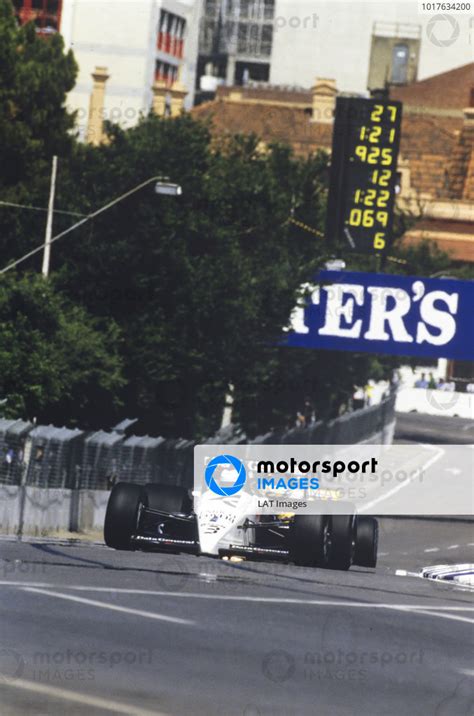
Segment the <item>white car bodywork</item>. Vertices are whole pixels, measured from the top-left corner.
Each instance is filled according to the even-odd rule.
[[[203,495],[194,494],[195,504],[195,510],[197,517],[199,541],[201,553],[210,555],[217,556],[220,549],[228,548],[230,544],[246,546],[249,542],[248,530],[239,529],[245,518],[251,514],[254,496],[242,493],[229,497],[222,497],[207,490]]]

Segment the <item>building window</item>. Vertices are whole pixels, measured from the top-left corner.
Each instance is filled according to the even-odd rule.
[[[157,38],[157,49],[171,55],[179,59],[183,57],[184,38],[186,22],[184,19],[165,10],[161,10]]]
[[[169,63],[162,61],[158,60],[156,63],[155,74],[155,81],[165,82],[167,87],[171,87],[173,83],[177,80],[178,74],[178,67]]]
[[[409,49],[407,44],[403,43],[399,43],[394,46],[392,56],[391,81],[394,84],[407,84],[408,72]]]
[[[53,34],[60,31],[60,26],[62,7],[62,0],[13,0],[15,14],[22,25],[31,21],[36,25],[37,32],[42,35]]]

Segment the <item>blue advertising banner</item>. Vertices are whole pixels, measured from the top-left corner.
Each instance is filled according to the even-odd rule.
[[[282,343],[287,346],[310,348],[466,360],[474,360],[474,281],[467,281],[344,271],[320,271],[313,284],[307,284],[307,299],[292,312],[290,329]]]

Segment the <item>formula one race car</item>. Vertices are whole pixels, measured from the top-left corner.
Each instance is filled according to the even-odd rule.
[[[239,497],[221,498],[211,494],[202,495],[195,512],[189,492],[181,487],[158,484],[139,485],[120,481],[114,486],[110,495],[105,518],[104,537],[107,546],[121,550],[145,549],[175,552],[183,552],[220,557],[236,555],[251,559],[281,560],[303,566],[347,570],[352,564],[372,568],[376,567],[378,528],[376,518],[355,515],[353,507],[347,503],[347,514],[341,514],[340,505],[337,515],[296,515],[289,513],[249,517],[245,505],[239,504]]]

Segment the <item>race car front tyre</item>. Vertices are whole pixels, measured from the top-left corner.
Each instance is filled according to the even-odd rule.
[[[187,490],[183,487],[168,485],[157,483],[147,483],[144,488],[147,496],[147,506],[152,509],[170,513],[184,513],[188,514],[191,510],[192,506]]]
[[[355,546],[354,563],[363,567],[375,568],[377,560],[378,536],[378,523],[376,519],[372,517],[365,516],[357,518],[356,529],[356,539]]]
[[[119,482],[113,488],[109,497],[105,518],[104,527],[104,540],[107,546],[120,550],[124,550],[131,549],[130,539],[136,532],[139,515],[139,512],[142,506],[146,506],[146,494],[142,486],[124,482]]]
[[[323,567],[327,566],[329,544],[328,543],[328,518],[324,515],[296,515],[290,529],[289,546],[289,553],[291,561],[300,566],[317,567]]]
[[[353,558],[353,543],[355,535],[355,517],[352,513],[347,515],[332,515],[330,519],[331,524],[330,531],[330,543],[328,563],[328,567],[332,569],[343,570],[348,570],[351,565]]]

